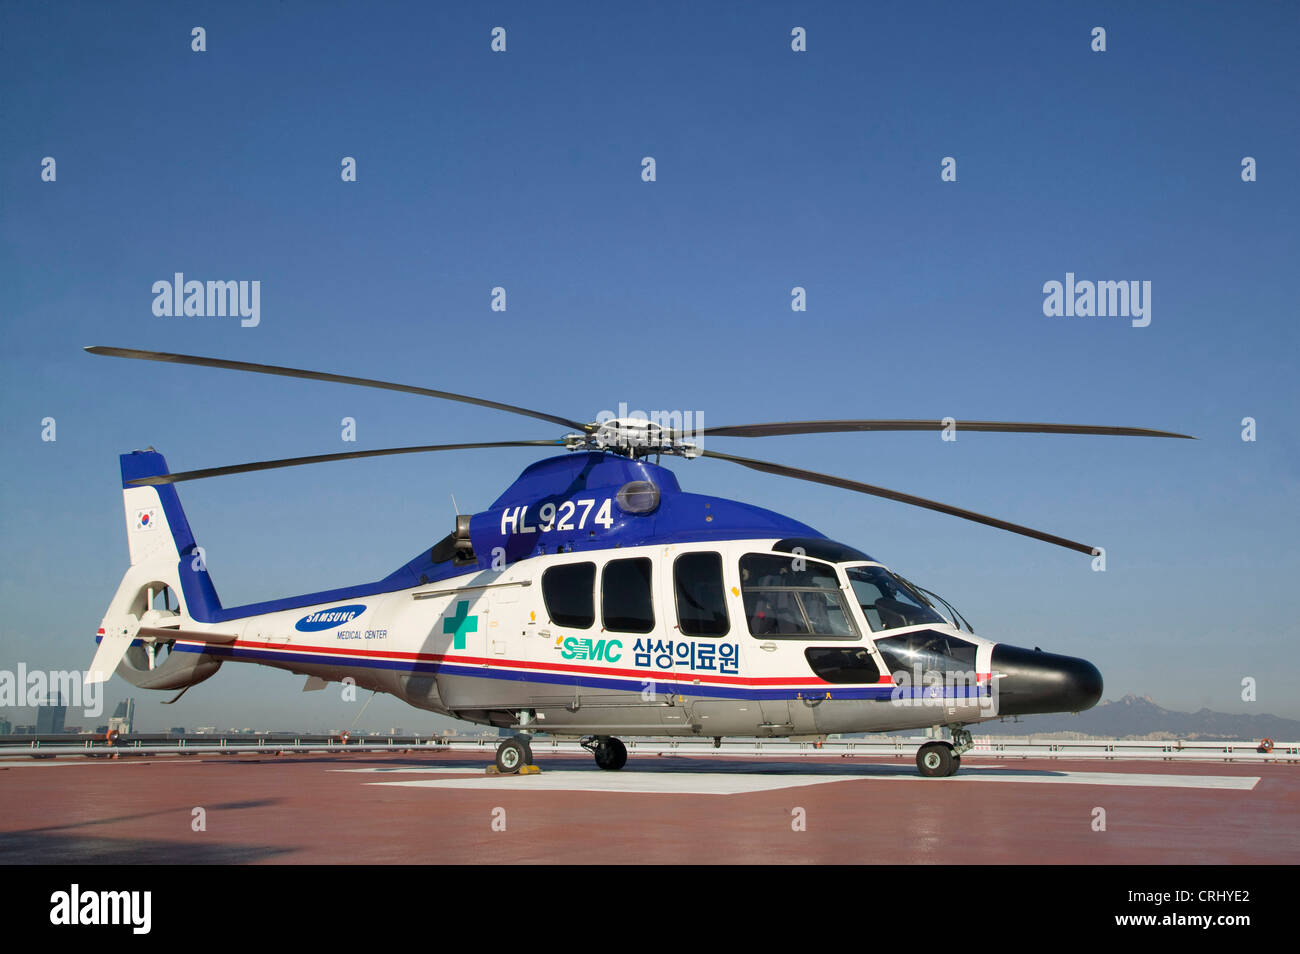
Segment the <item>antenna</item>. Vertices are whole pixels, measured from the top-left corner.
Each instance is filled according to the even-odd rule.
[[[459,510],[453,493],[450,495],[452,500],[453,506],[456,516],[459,516]]]

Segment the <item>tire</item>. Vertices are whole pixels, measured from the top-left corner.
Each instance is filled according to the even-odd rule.
[[[598,767],[604,770],[615,771],[621,769],[627,762],[627,751],[625,746],[619,739],[611,737],[598,743],[594,751],[595,759]]]
[[[919,773],[926,777],[945,777],[953,774],[959,766],[959,758],[954,755],[951,745],[945,742],[930,742],[920,747],[917,753],[916,760]]]
[[[498,771],[502,774],[517,774],[522,767],[530,762],[530,749],[517,738],[512,738],[500,744],[497,750],[495,762]]]

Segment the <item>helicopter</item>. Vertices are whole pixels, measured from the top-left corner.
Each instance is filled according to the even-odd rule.
[[[623,737],[793,738],[917,729],[948,730],[918,748],[917,769],[925,777],[951,776],[974,741],[967,726],[1008,716],[1087,710],[1100,699],[1104,682],[1097,667],[1083,659],[982,638],[950,603],[867,554],[780,513],[738,501],[685,491],[662,457],[706,458],[926,508],[1094,556],[1095,547],[965,509],[858,481],[701,447],[702,439],[849,432],[942,430],[953,420],[845,420],[768,423],[687,430],[636,416],[579,420],[471,396],[366,378],[201,356],[95,346],[91,354],[385,389],[496,409],[566,428],[559,438],[411,446],[261,461],[173,473],[154,448],[120,455],[130,564],[100,624],[87,682],[104,682],[115,672],[137,688],[186,692],[229,662],[257,663],[307,677],[304,692],[346,680],[428,711],[505,731],[495,755],[496,772],[531,772],[534,734],[579,739],[601,769],[620,770],[628,759]],[[506,447],[562,449],[529,465],[484,512],[457,516],[450,533],[376,582],[233,607],[221,603],[174,486],[192,480],[348,459]],[[1193,439],[1186,435],[1143,428],[964,420],[962,431],[1075,434]]]

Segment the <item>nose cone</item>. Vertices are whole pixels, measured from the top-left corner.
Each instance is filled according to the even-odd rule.
[[[1083,659],[1001,644],[996,644],[992,652],[992,672],[1006,674],[996,681],[999,715],[1022,715],[1040,713],[1078,712],[1091,708],[1100,700],[1103,689],[1102,675],[1094,665]]]

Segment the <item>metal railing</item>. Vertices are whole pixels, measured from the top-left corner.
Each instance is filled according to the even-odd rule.
[[[73,739],[65,736],[0,736],[0,758],[28,758],[132,756],[262,755],[381,752],[494,752],[501,739],[493,737],[478,738],[379,736],[341,737],[337,736],[277,734],[251,737],[243,735],[131,736],[110,743],[101,737]],[[1270,752],[1260,752],[1258,741],[1142,741],[1107,739],[1076,740],[978,737],[967,758],[1028,759],[1283,762],[1300,762],[1300,742],[1276,742]],[[882,757],[913,758],[918,747],[931,739],[914,736],[799,741],[786,739],[730,740],[716,747],[710,739],[682,738],[633,738],[624,740],[630,754],[677,757],[740,756],[752,758],[853,757]],[[585,754],[578,741],[536,736],[530,744],[535,754]]]
[[[1300,742],[1275,743],[1269,753],[1258,752],[1258,741],[1135,741],[1111,739],[1068,740],[976,738],[974,747],[965,754],[967,758],[980,756],[1007,759],[1055,759],[1243,761],[1256,762],[1275,761],[1300,762]],[[676,738],[624,739],[629,754],[674,756],[817,757],[914,757],[919,746],[933,739],[918,736],[863,739],[829,739],[823,742],[782,739],[739,740],[715,746],[710,739]],[[553,739],[534,739],[530,745],[535,754],[580,750],[576,743]],[[469,742],[450,742],[450,749],[495,749],[496,740],[486,739]]]

